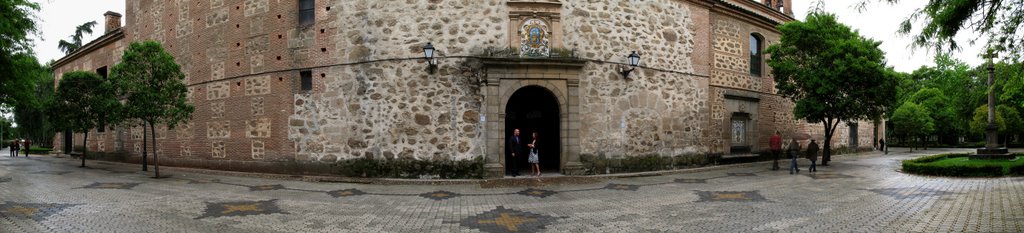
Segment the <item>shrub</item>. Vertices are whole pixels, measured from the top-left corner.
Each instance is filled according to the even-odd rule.
[[[972,177],[992,177],[1004,175],[1004,166],[993,164],[938,164],[933,162],[949,158],[956,158],[968,156],[967,154],[940,154],[903,161],[902,168],[904,172],[926,175],[943,176]]]
[[[1015,175],[1019,176],[1024,175],[1024,164],[1020,165],[1017,165],[1009,167],[1009,174],[1011,175]]]

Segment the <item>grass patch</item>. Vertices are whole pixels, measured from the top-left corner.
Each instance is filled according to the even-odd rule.
[[[1015,160],[970,160],[967,154],[940,154],[938,155],[928,156],[910,160],[904,160],[902,166],[904,172],[926,175],[968,177],[994,177],[1008,175],[1024,175],[1024,158],[1019,158]],[[1014,154],[1017,156],[1023,156],[1020,154]]]

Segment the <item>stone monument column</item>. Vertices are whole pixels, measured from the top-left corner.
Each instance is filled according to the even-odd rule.
[[[995,120],[995,101],[993,85],[994,83],[994,66],[992,62],[993,52],[990,48],[988,53],[985,57],[989,59],[987,84],[989,88],[988,93],[988,124],[986,128],[986,147],[977,149],[977,153],[970,158],[975,159],[1011,159],[1013,156],[1009,154],[1007,148],[1003,147],[999,147],[998,140],[997,126]]]

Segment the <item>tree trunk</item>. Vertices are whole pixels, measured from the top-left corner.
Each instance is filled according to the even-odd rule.
[[[822,161],[821,166],[828,166],[828,162],[830,161],[831,155],[831,138],[834,132],[835,127],[837,127],[838,123],[834,125],[832,123],[832,119],[830,119],[822,122],[825,124],[825,137],[824,141]]]
[[[146,124],[144,121],[143,128],[144,132],[143,133],[144,138],[143,139],[142,162],[142,171],[148,171],[147,154],[147,129]]]
[[[155,177],[153,178],[160,178],[158,158],[157,149],[155,130],[154,126],[152,122],[149,123],[150,128],[151,138],[153,146],[154,165],[155,167]]]
[[[86,167],[85,164],[85,162],[87,154],[87,149],[88,151],[87,144],[88,130],[86,130],[84,134],[83,141],[83,152],[81,158],[81,166],[79,167]]]

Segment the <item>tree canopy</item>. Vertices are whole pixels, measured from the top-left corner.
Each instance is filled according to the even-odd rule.
[[[34,78],[35,84],[31,101],[21,101],[14,109],[14,118],[18,125],[18,130],[22,136],[32,140],[40,145],[48,145],[52,143],[54,130],[49,121],[46,111],[47,104],[51,103],[55,92],[54,87],[54,77],[48,66],[40,69],[36,74]]]
[[[125,51],[121,62],[113,67],[111,74],[111,80],[116,89],[116,95],[124,101],[114,121],[137,119],[148,124],[155,143],[154,124],[164,124],[172,130],[178,123],[186,121],[190,118],[195,107],[186,100],[187,88],[183,81],[185,76],[171,54],[166,52],[158,41],[145,41],[143,42],[133,42]],[[143,170],[146,170],[146,154],[144,141],[143,164]],[[159,168],[157,164],[156,177],[159,177]]]
[[[53,122],[56,128],[71,130],[75,132],[85,133],[83,140],[83,146],[88,139],[88,132],[99,124],[103,115],[112,110],[118,102],[111,91],[109,84],[96,73],[82,71],[66,72],[59,83],[56,94],[47,111],[51,118],[61,119]],[[85,157],[86,151],[83,151],[82,166],[85,166]]]
[[[0,0],[0,49],[0,105],[15,106],[20,101],[30,99],[34,84],[32,73],[39,71],[39,65],[32,52],[33,43],[29,36],[37,33],[34,12],[39,10],[38,4],[24,0]]]
[[[961,30],[966,29],[978,32],[982,37],[970,39],[970,43],[986,43],[988,47],[1000,51],[1010,59],[1019,60],[1024,52],[1024,31],[1018,30],[1024,21],[1024,0],[959,0],[955,1],[933,0],[928,0],[927,4],[910,15],[900,24],[899,33],[909,35],[916,30],[913,24],[919,20],[924,23],[917,35],[912,35],[913,45],[917,47],[931,48],[940,53],[958,50],[960,46],[955,39]],[[866,1],[861,1],[858,7],[862,10],[866,8]],[[880,0],[892,4],[898,3],[902,0]]]
[[[125,102],[120,115],[125,119],[137,119],[152,123],[158,123],[167,124],[169,128],[173,128],[177,124],[190,118],[190,114],[194,111],[194,107],[186,100],[187,88],[183,82],[185,74],[180,70],[180,66],[175,62],[173,57],[163,49],[159,42],[150,41],[132,43],[122,56],[122,62],[114,66],[111,73],[111,80],[116,88],[116,93],[120,98],[124,98]]]
[[[997,132],[1002,135],[1017,134],[1024,128],[1020,114],[1016,109],[1005,105],[996,105],[995,122],[998,127]],[[972,120],[970,124],[971,132],[977,136],[982,136],[985,134],[988,123],[988,105],[982,105],[975,109]]]
[[[895,134],[903,138],[910,137],[923,137],[929,135],[934,131],[935,123],[931,117],[927,109],[917,104],[907,101],[894,111],[892,118],[894,126],[893,130]]]
[[[950,100],[942,91],[937,88],[924,88],[915,93],[909,100],[914,103],[927,110],[931,119],[935,122],[947,122],[944,124],[936,124],[934,128],[934,132],[941,136],[942,135],[955,135],[960,129],[958,124],[955,124],[957,118],[952,108],[949,104]]]
[[[823,123],[825,130],[825,136],[823,164],[827,164],[830,153],[830,140],[839,123],[864,119],[878,119],[895,102],[897,81],[894,72],[885,66],[884,53],[878,48],[880,42],[861,37],[858,32],[836,21],[835,15],[819,12],[811,12],[804,22],[796,21],[786,23],[778,27],[782,34],[779,43],[769,46],[766,52],[772,57],[766,62],[771,67],[779,94],[795,102],[794,113],[795,117],[813,123]]]
[[[93,32],[92,27],[96,25],[96,21],[90,21],[76,27],[74,34],[71,37],[71,41],[60,40],[58,43],[58,48],[66,54],[69,54],[82,47],[82,40],[85,34],[92,34]]]

